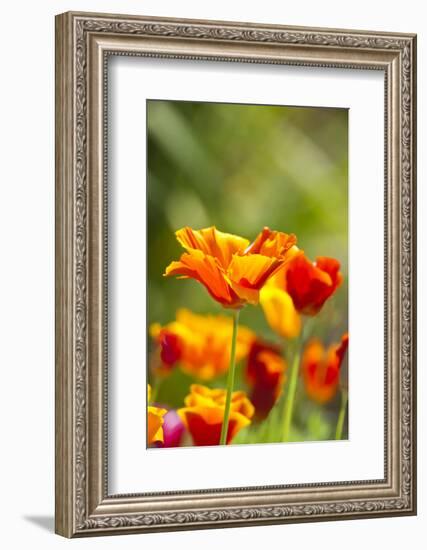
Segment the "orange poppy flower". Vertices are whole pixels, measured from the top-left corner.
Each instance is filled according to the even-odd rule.
[[[230,344],[233,327],[232,319],[222,315],[198,315],[186,309],[179,309],[176,315],[176,320],[163,327],[158,324],[152,325],[150,329],[151,334],[158,344],[163,370],[168,370],[178,363],[184,371],[202,380],[209,380],[224,373],[228,370],[230,359]],[[238,326],[236,349],[236,362],[244,359],[247,355],[255,335],[251,330],[243,326]]]
[[[246,304],[258,304],[260,290],[267,280],[287,259],[287,253],[296,243],[297,237],[265,228],[251,245],[247,239],[238,236],[221,232],[214,227],[197,230],[188,227],[184,227],[176,232],[177,241],[185,248],[186,252],[182,254],[179,261],[173,261],[166,269],[165,276],[177,275],[181,278],[192,278],[203,284],[211,296],[225,308],[240,308]]]
[[[283,385],[285,381],[285,372],[287,368],[287,364],[283,358],[279,347],[275,345],[256,340],[252,344],[247,361],[246,376],[248,383],[252,388],[250,399],[255,408],[255,418],[259,420],[266,418],[282,392]]]
[[[219,445],[222,425],[224,416],[226,396],[226,389],[211,389],[201,385],[193,384],[190,388],[190,393],[185,399],[185,407],[181,408],[177,412],[192,437],[193,441],[196,446]],[[239,431],[250,424],[254,411],[253,405],[242,391],[232,392],[231,404],[227,437],[227,444],[229,444]]]
[[[331,345],[327,350],[319,340],[312,340],[307,346],[303,354],[302,361],[302,373],[307,395],[312,399],[321,404],[325,403],[334,397],[338,389],[340,376],[340,370],[343,359],[347,349],[349,340],[348,333],[344,333],[340,343]]]
[[[299,251],[268,283],[286,291],[291,297],[297,311],[305,315],[314,316],[319,312],[325,302],[336,290],[342,282],[343,277],[340,271],[340,265],[339,261],[333,258],[325,257],[317,257],[316,262],[312,262],[306,257],[302,251]]]
[[[149,445],[159,442],[163,443],[164,439],[163,428],[164,419],[163,418],[167,411],[166,409],[156,407],[147,405],[147,441]],[[152,386],[148,385],[148,389],[147,396],[148,404],[151,400],[151,387]]]

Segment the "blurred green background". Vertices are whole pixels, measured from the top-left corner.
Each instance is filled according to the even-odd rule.
[[[221,231],[235,233],[252,240],[264,226],[297,235],[299,245],[313,261],[317,256],[333,256],[341,262],[345,282],[313,322],[312,331],[326,342],[338,341],[347,328],[348,304],[347,296],[348,272],[348,111],[344,109],[276,106],[149,100],[147,104],[148,143],[147,147],[148,169],[148,322],[168,323],[174,319],[176,309],[186,307],[198,313],[224,312],[200,284],[191,280],[179,280],[162,276],[170,261],[178,259],[182,251],[174,236],[176,230],[186,225],[196,229],[214,225]],[[265,321],[261,308],[249,306],[242,311],[240,321],[270,340],[275,338]],[[188,387],[178,374],[174,390],[163,389],[160,395],[172,405],[180,406]],[[338,405],[335,401],[328,406],[333,413]]]

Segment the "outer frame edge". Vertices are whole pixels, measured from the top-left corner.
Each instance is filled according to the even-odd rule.
[[[78,12],[68,12],[57,17],[56,42],[57,53],[56,62],[56,112],[57,116],[56,139],[56,222],[57,226],[56,295],[56,336],[57,340],[56,361],[56,508],[55,530],[59,534],[69,537],[119,533],[214,528],[298,522],[355,519],[371,517],[388,517],[398,515],[414,515],[416,511],[416,430],[415,414],[416,400],[416,261],[416,184],[416,138],[416,35],[364,31],[294,27],[283,27],[250,23],[202,21],[115,15],[111,14],[93,14]],[[189,522],[181,525],[131,526],[120,528],[86,530],[83,525],[75,528],[74,472],[75,456],[70,457],[70,448],[73,449],[74,422],[68,411],[74,406],[73,363],[61,364],[61,358],[64,353],[62,348],[68,344],[70,335],[62,330],[69,319],[69,305],[73,309],[74,303],[68,303],[60,286],[73,264],[74,259],[66,246],[67,232],[74,221],[67,218],[66,193],[73,189],[73,180],[67,172],[71,168],[64,165],[68,162],[66,143],[70,146],[74,129],[64,112],[64,105],[73,103],[74,84],[66,91],[61,88],[59,82],[67,76],[72,79],[74,47],[73,43],[73,55],[67,55],[67,49],[73,39],[72,31],[75,18],[91,18],[111,20],[117,18],[143,22],[202,24],[211,27],[218,25],[239,28],[247,27],[261,30],[282,29],[300,31],[315,31],[333,33],[349,33],[353,35],[372,35],[404,40],[412,46],[411,85],[411,162],[412,172],[410,186],[412,200],[409,220],[412,240],[410,253],[411,267],[411,321],[410,326],[411,348],[410,370],[412,374],[411,387],[412,408],[411,412],[412,426],[411,438],[412,448],[410,501],[406,508],[368,513],[352,513],[348,516],[327,515],[317,516],[271,518],[200,523]],[[69,281],[70,286],[65,288],[68,293],[74,289]],[[59,399],[63,400],[63,404],[58,404]],[[74,239],[74,224],[72,238]]]

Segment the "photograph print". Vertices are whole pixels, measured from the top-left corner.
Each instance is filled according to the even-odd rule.
[[[349,439],[348,401],[352,394],[348,382],[348,110],[335,108],[216,103],[151,99],[147,101],[147,330],[147,388],[140,389],[147,394],[147,447],[155,449],[178,447],[300,442]]]

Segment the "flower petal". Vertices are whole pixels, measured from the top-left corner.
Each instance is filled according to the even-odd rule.
[[[318,258],[316,263],[312,263],[304,254],[298,254],[283,268],[284,272],[279,274],[284,280],[284,288],[291,296],[295,306],[298,311],[304,314],[313,316],[318,313],[327,299],[331,296],[342,281],[342,276],[338,269],[340,265],[338,261],[332,258]]]
[[[178,363],[181,369],[199,380],[209,380],[226,372],[230,361],[230,345],[233,329],[233,322],[231,317],[224,315],[202,315],[196,314],[183,308],[176,312],[176,320],[164,326],[153,324],[150,328],[150,333],[157,343],[157,355],[165,368],[164,373],[168,372],[172,366]],[[237,334],[236,349],[236,361],[238,362],[247,356],[252,342],[255,338],[253,331],[243,325],[239,325]]]
[[[317,257],[316,259],[315,266],[324,272],[328,273],[336,289],[340,285],[342,281],[342,275],[339,270],[340,268],[340,262],[334,258],[326,257]]]
[[[147,422],[148,426],[147,431],[147,440],[149,445],[158,442],[163,442],[163,417],[167,412],[167,410],[151,406],[147,406]]]
[[[346,332],[343,336],[340,344],[333,344],[326,350],[319,340],[313,340],[308,343],[302,357],[302,371],[306,392],[309,397],[321,404],[325,403],[333,398],[337,392],[340,380],[340,372],[341,366],[348,344],[348,335]]]
[[[232,258],[233,254],[242,253],[247,247],[250,241],[239,236],[218,231],[214,226],[199,230],[194,230],[189,227],[184,227],[176,232],[176,236],[178,241],[185,249],[190,250],[194,249],[202,251],[205,254],[216,258],[222,267],[227,268]]]
[[[281,265],[281,260],[258,254],[253,254],[245,256],[234,255],[226,275],[230,277],[230,283],[233,289],[240,298],[256,305],[259,300],[259,291],[268,279]]]
[[[222,270],[216,261],[212,256],[208,256],[199,250],[192,250],[182,255],[179,261],[173,261],[166,269],[165,276],[179,275],[183,277],[192,278],[203,284],[213,298],[226,307],[239,307],[241,304],[239,298],[229,285]]]
[[[246,380],[252,389],[250,393],[250,400],[255,409],[255,420],[261,420],[265,419],[281,394],[283,385],[285,380],[285,372],[288,366],[282,356],[281,350],[277,345],[264,342],[259,339],[253,342],[248,359],[246,369]]]
[[[190,393],[185,399],[185,405],[188,407],[202,406],[207,407],[215,407],[219,406],[224,407],[226,399],[226,390],[222,388],[214,388],[212,389],[199,384],[192,384],[190,387]],[[237,391],[232,393],[231,404],[231,410],[242,414],[250,419],[254,413],[254,407],[243,391]]]
[[[267,285],[262,288],[260,295],[260,303],[263,309],[267,321],[271,328],[279,335],[285,338],[294,338],[299,335],[301,328],[301,319],[294,305],[291,297],[286,291],[272,286]]]
[[[210,407],[196,406],[182,408],[177,411],[184,424],[191,435],[196,446],[219,445],[224,412],[224,407]],[[227,443],[228,445],[241,429],[250,424],[250,420],[242,414],[234,411],[230,412],[227,436]]]
[[[270,230],[268,227],[265,227],[258,235],[252,244],[246,249],[246,253],[251,254],[260,254],[271,257],[282,257],[296,244],[297,240],[295,234],[288,234],[283,232]]]
[[[168,448],[180,446],[185,429],[185,427],[181,419],[175,410],[169,410],[164,417],[163,432],[163,443],[158,445],[160,447]]]

